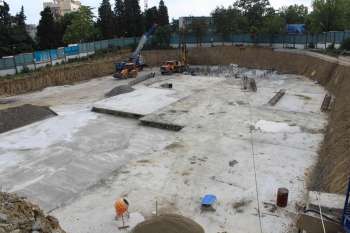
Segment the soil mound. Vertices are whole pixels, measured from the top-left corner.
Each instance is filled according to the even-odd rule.
[[[0,233],[7,233],[11,232],[20,233],[36,232],[47,233],[65,233],[59,225],[58,220],[51,216],[45,216],[42,210],[37,206],[30,203],[14,194],[4,193],[0,192]]]
[[[164,215],[156,217],[141,223],[134,228],[132,232],[133,233],[204,233],[204,229],[198,224],[192,220],[179,215]]]
[[[135,90],[134,88],[133,88],[129,85],[120,85],[122,86],[117,86],[117,87],[113,89],[109,92],[105,94],[105,98],[106,96],[107,98],[123,94],[131,92]]]
[[[32,123],[46,119],[50,117],[56,116],[57,114],[49,108],[48,107],[44,107],[31,105],[22,105],[22,106],[0,110],[0,133],[3,133]]]

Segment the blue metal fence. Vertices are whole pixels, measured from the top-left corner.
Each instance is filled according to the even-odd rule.
[[[21,54],[11,57],[5,57],[0,60],[0,71],[12,70],[19,71],[18,67],[22,68],[32,66],[35,68],[41,64],[55,64],[60,61],[78,57],[88,56],[100,50],[117,47],[124,48],[136,44],[139,38],[133,38],[126,38],[105,40],[87,43],[82,43],[62,48],[43,51],[36,51],[32,53]],[[312,44],[323,48],[327,47],[330,43],[341,44],[345,39],[350,38],[350,31],[346,32],[328,32],[315,35],[258,35],[254,37],[249,34],[243,34],[227,36],[224,39],[222,36],[215,34],[207,34],[199,40],[195,35],[185,35],[185,42],[190,44],[203,43],[216,43],[220,42],[225,43],[257,43],[280,44],[287,47],[299,45],[305,45]],[[176,34],[171,36],[170,42],[173,46],[179,44],[180,40],[180,36]],[[11,73],[1,72],[0,75],[12,74]]]

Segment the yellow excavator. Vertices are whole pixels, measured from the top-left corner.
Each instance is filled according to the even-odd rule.
[[[186,43],[182,43],[180,47],[180,61],[172,60],[174,61],[168,61],[164,62],[162,66],[160,67],[160,71],[162,75],[170,75],[174,73],[182,73],[188,70],[188,66],[187,59],[188,53]]]

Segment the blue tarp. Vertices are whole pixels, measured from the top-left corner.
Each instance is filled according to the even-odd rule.
[[[46,62],[50,61],[50,56],[49,51],[36,51],[35,53],[34,51],[34,56],[36,63],[39,63]]]
[[[304,34],[306,30],[305,28],[305,24],[288,24],[287,27],[287,33],[290,34]]]
[[[78,55],[80,50],[79,47],[79,45],[72,45],[74,46],[69,46],[64,48],[64,52],[65,56],[69,56]]]

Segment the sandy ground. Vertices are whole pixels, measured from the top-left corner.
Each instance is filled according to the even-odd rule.
[[[131,203],[130,210],[133,214],[128,224],[133,225],[144,218],[152,217],[157,201],[160,213],[176,213],[190,217],[203,226],[208,233],[219,232],[251,233],[262,232],[270,233],[294,232],[295,204],[304,200],[306,182],[310,169],[316,162],[319,145],[323,138],[326,116],[319,111],[325,92],[322,87],[300,76],[270,74],[262,78],[263,71],[246,71],[246,75],[257,78],[258,93],[242,92],[240,80],[210,77],[177,75],[148,81],[136,86],[137,90],[159,87],[162,83],[171,82],[179,96],[188,96],[157,111],[148,116],[183,124],[185,128],[178,133],[141,126],[137,120],[121,118],[89,112],[94,103],[103,99],[103,95],[116,85],[126,83],[107,77],[72,86],[48,88],[40,92],[14,97],[16,104],[25,103],[50,105],[60,116],[0,135],[0,177],[2,189],[25,195],[58,218],[63,228],[70,233],[117,232],[121,222],[115,221],[113,203],[117,197],[126,196]],[[278,187],[287,187],[290,191],[290,202],[288,208],[271,211],[270,205],[263,203],[274,203]],[[206,194],[215,194],[218,199],[215,212],[200,212],[200,198]],[[281,88],[288,90],[286,95],[274,108],[265,104]],[[142,103],[134,106],[142,109]]]

